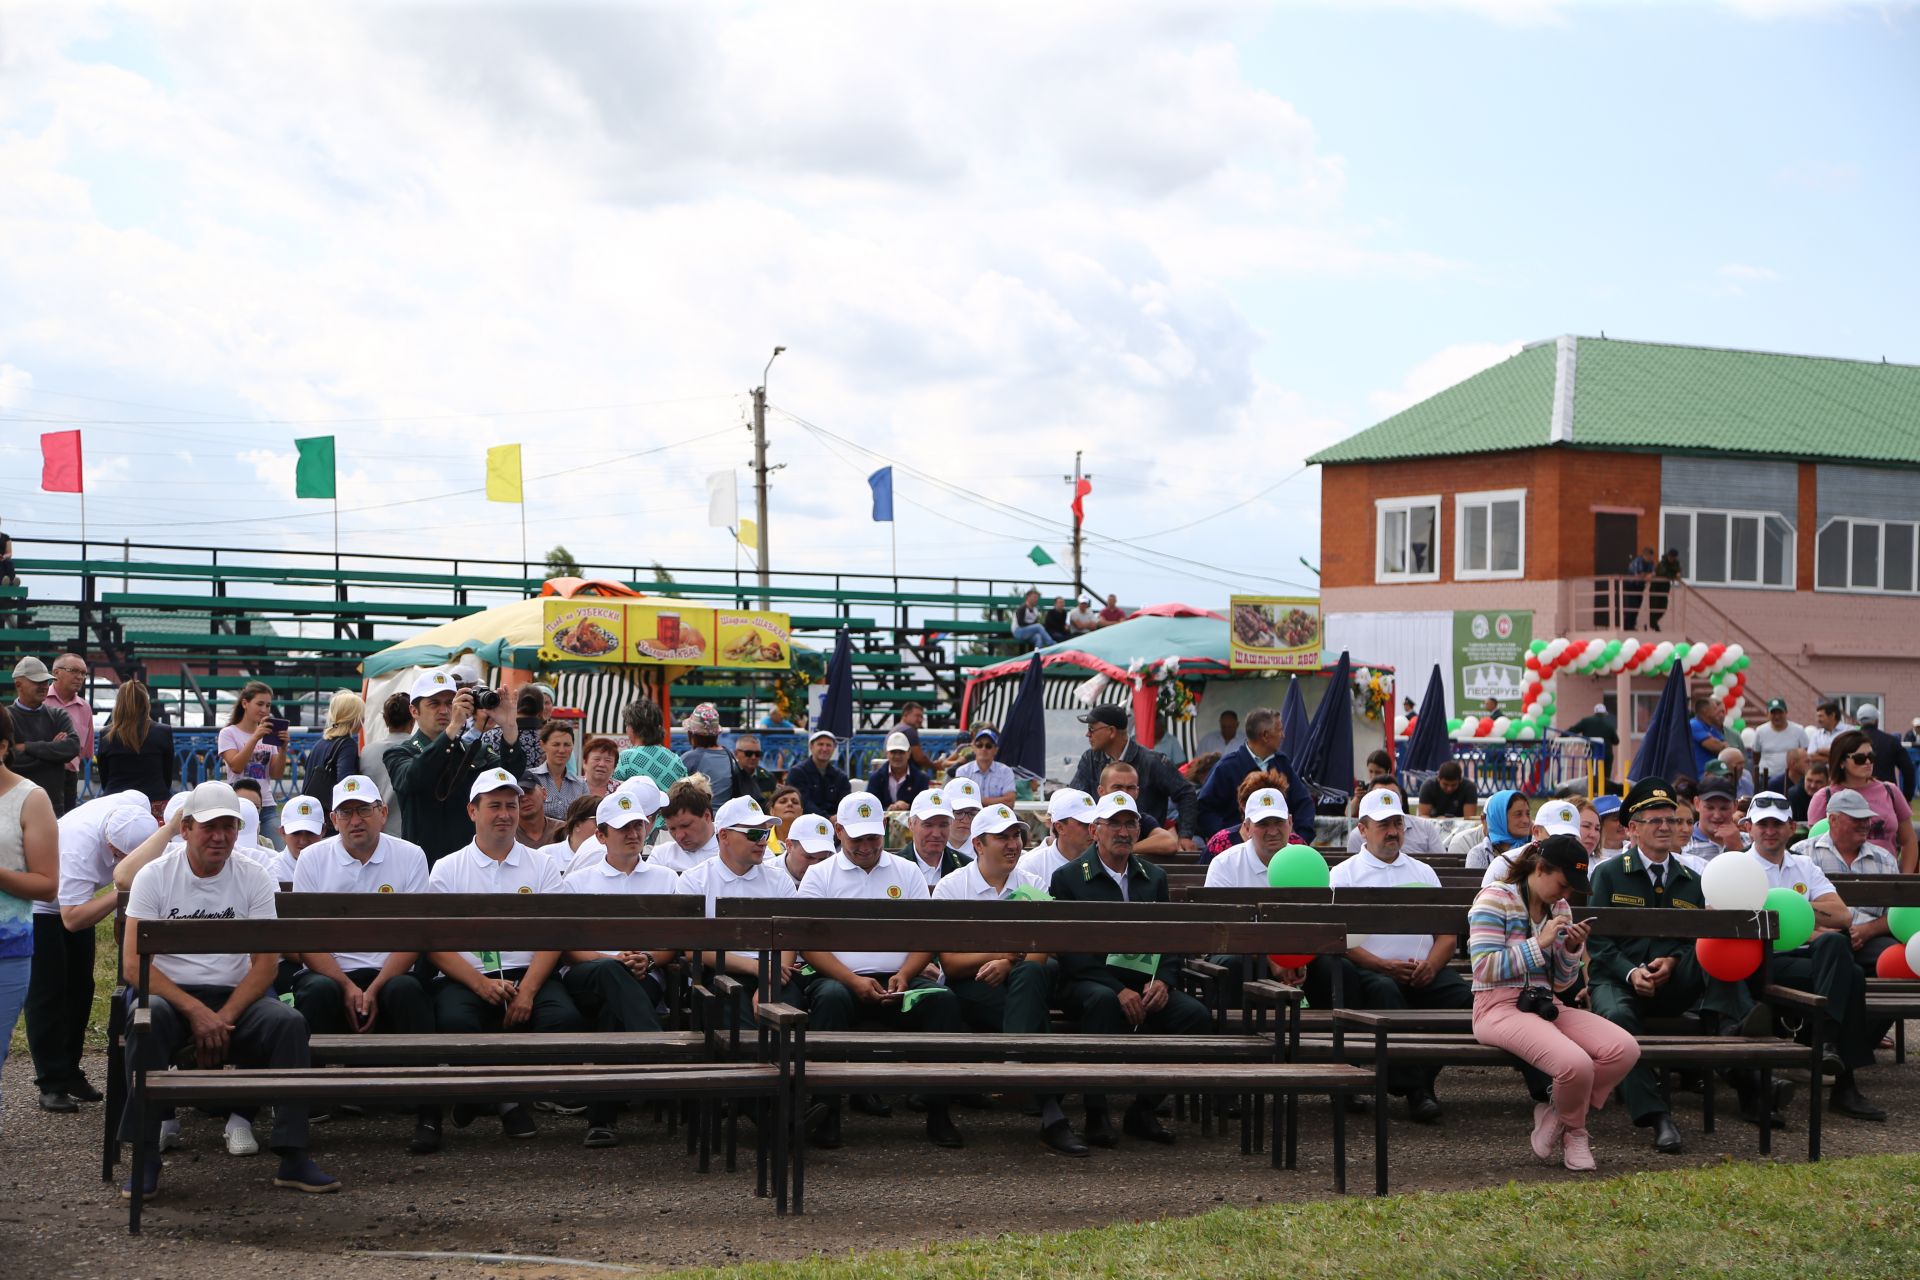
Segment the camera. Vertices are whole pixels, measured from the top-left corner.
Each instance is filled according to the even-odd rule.
[[[1554,1021],[1558,1015],[1558,1003],[1551,991],[1546,988],[1528,985],[1522,989],[1516,1003],[1519,1010],[1536,1015],[1547,1021]]]
[[[473,703],[476,710],[483,711],[491,711],[497,709],[501,704],[502,699],[498,691],[490,688],[481,687],[474,690]]]

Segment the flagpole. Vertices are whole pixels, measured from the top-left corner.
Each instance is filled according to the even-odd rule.
[[[897,522],[891,519],[888,521],[890,530],[890,539],[892,547],[892,567],[895,591],[899,590],[898,575],[897,548]]]
[[[87,522],[84,486],[79,493],[82,540],[81,557],[84,563],[87,557]]]

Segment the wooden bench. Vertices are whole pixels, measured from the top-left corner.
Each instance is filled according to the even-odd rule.
[[[1866,1006],[1872,1020],[1892,1020],[1894,1028],[1894,1063],[1903,1065],[1907,1059],[1906,1020],[1920,1016],[1920,982],[1869,977],[1867,981]],[[1837,875],[1830,878],[1841,898],[1851,907],[1873,907],[1920,906],[1920,875]]]
[[[309,652],[364,657],[391,647],[391,640],[327,637],[288,637],[259,634],[235,635],[182,632],[128,632],[125,637],[129,646],[147,656],[165,653],[196,655],[215,652],[289,655]]]

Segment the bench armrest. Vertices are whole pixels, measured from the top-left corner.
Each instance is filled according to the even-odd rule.
[[[1183,965],[1183,971],[1196,977],[1211,981],[1217,981],[1226,977],[1228,972],[1226,967],[1211,961],[1198,959],[1189,959]]]
[[[133,1037],[152,1033],[151,1022],[152,1018],[151,1009],[146,1007],[136,1007],[130,1011],[127,1029],[127,1035],[130,1041]]]
[[[715,994],[730,1001],[736,999],[744,990],[743,985],[735,976],[717,972],[710,975],[708,984]]]
[[[1404,1009],[1380,1010],[1337,1008],[1331,1011],[1336,1022],[1369,1030],[1407,1031],[1424,1030],[1462,1030],[1470,1027],[1470,1018],[1463,1018],[1464,1010],[1418,1010]]]
[[[760,1022],[779,1029],[789,1029],[804,1028],[807,1022],[806,1012],[792,1005],[778,1002],[761,1002],[757,1009],[757,1017]]]
[[[1761,992],[1762,998],[1769,1003],[1779,1005],[1789,1005],[1812,1010],[1824,1009],[1828,1004],[1827,998],[1816,994],[1775,984],[1766,986]]]
[[[1273,1007],[1298,1004],[1305,998],[1302,989],[1271,979],[1261,979],[1243,983],[1243,995],[1249,1005],[1261,1007]]]

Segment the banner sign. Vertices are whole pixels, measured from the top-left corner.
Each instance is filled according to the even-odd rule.
[[[1319,599],[1311,598],[1232,595],[1230,602],[1230,668],[1236,670],[1317,670],[1321,664],[1323,633]]]
[[[598,598],[548,599],[543,602],[543,627],[540,657],[545,662],[711,667],[748,670],[790,670],[792,665],[790,615],[776,612],[725,610],[671,603],[638,603]]]
[[[624,603],[613,601],[549,598],[544,601],[542,642],[539,655],[543,662],[621,662],[624,647],[626,608]]]
[[[787,670],[791,665],[790,618],[787,614],[720,610],[715,613],[718,650],[718,665],[726,668]]]
[[[1534,635],[1532,610],[1484,611],[1456,611],[1454,615],[1454,686],[1457,705],[1451,709],[1453,715],[1482,715],[1486,698],[1493,697],[1500,703],[1499,714],[1519,715],[1527,674],[1524,660]]]

